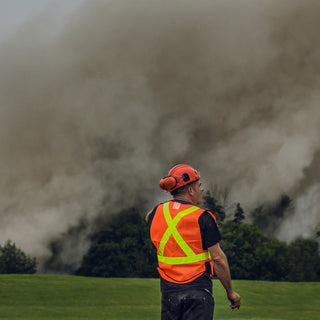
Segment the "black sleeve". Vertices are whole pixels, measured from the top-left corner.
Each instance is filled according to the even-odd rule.
[[[159,206],[156,206],[148,217],[148,219],[147,223],[149,227],[150,229],[151,227],[151,225],[156,211],[158,207]]]
[[[201,214],[201,215],[198,220],[198,221],[200,228],[202,240],[203,248],[203,250],[206,250],[217,243],[221,240],[221,237],[220,232],[216,223],[214,219],[211,214],[207,211],[206,211]]]

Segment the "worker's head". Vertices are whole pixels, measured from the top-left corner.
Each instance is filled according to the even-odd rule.
[[[196,170],[190,166],[185,164],[179,164],[171,169],[166,177],[160,180],[160,187],[167,192],[170,192],[173,196],[176,200],[176,198],[188,200],[194,204],[200,204],[202,201],[202,189],[200,181],[200,173]]]

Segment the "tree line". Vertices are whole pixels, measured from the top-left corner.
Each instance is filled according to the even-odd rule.
[[[271,227],[277,219],[282,217],[292,204],[291,199],[287,196],[281,196],[278,202],[272,206],[261,206],[255,209],[252,214],[252,224],[244,223],[246,215],[239,202],[235,207],[233,217],[226,221],[225,209],[209,191],[204,196],[204,207],[215,213],[222,237],[221,246],[228,258],[233,279],[265,280],[276,281],[320,281],[320,259],[318,241],[314,239],[307,239],[299,238],[289,243],[284,242],[270,236]],[[136,208],[128,208],[116,214],[100,226],[98,230],[91,235],[91,245],[88,251],[83,257],[81,265],[73,274],[85,276],[106,277],[158,277],[156,251],[150,240],[148,227],[143,214]],[[17,265],[18,260],[26,268],[19,269],[12,267],[15,273],[32,273],[36,271],[36,260],[20,252],[15,259]],[[8,242],[4,247],[0,247],[0,273],[10,273],[10,266],[5,261],[11,261],[8,257],[8,248],[12,251],[20,251],[12,242]]]
[[[8,239],[2,247],[0,244],[0,274],[29,274],[36,273],[37,269],[37,262],[36,258],[30,256],[25,254],[21,249],[17,247],[15,243]]]

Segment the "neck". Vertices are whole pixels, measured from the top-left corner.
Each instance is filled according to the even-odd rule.
[[[193,204],[194,204],[192,200],[193,199],[189,199],[191,198],[187,196],[182,195],[184,196],[178,196],[174,197],[173,201],[174,200],[180,200],[189,202]]]

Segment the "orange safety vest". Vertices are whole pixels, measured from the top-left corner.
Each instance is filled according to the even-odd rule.
[[[203,250],[200,228],[198,223],[198,219],[205,210],[190,204],[184,204],[174,201],[170,201],[159,205],[152,221],[150,232],[151,240],[157,249],[158,261],[158,270],[161,277],[166,280],[175,283],[187,283],[194,280],[203,274],[206,270],[205,262],[210,262],[211,266],[211,277],[212,275],[212,264],[208,250]]]

